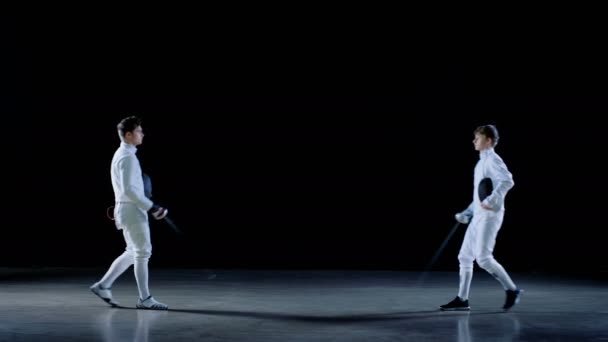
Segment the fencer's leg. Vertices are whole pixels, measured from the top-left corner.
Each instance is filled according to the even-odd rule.
[[[458,257],[460,265],[460,269],[459,278],[460,278],[459,285],[458,296],[448,303],[440,306],[441,311],[466,311],[470,310],[468,299],[469,290],[472,277],[473,262],[474,258],[472,252],[471,243],[473,236],[469,228],[465,234],[465,236]]]
[[[473,273],[473,263],[475,259],[473,246],[475,235],[474,230],[469,228],[465,234],[464,240],[458,256],[459,264],[459,286],[458,297],[464,300],[468,300]]]
[[[505,290],[516,290],[517,287],[502,265],[501,265],[491,256],[485,256],[477,261],[480,267],[489,273],[495,278],[496,278],[501,285]]]
[[[502,309],[508,310],[520,301],[520,297],[523,291],[523,290],[518,288],[512,280],[504,268],[490,255],[484,257],[478,261],[478,265],[485,270],[497,279],[502,286],[506,294],[506,298]]]
[[[133,259],[132,255],[129,251],[125,251],[122,255],[115,259],[115,260],[100,281],[93,284],[89,288],[93,293],[107,303],[114,307],[118,306],[120,304],[113,299],[111,287],[115,280],[133,263]]]
[[[150,296],[148,280],[148,258],[144,257],[135,257],[135,276],[139,292],[140,298],[146,298]]]
[[[149,227],[148,224],[139,224],[139,225],[128,226],[128,242],[132,248],[133,252],[134,271],[139,293],[141,299],[146,298],[150,296],[150,293],[148,283],[148,263],[152,250]]]
[[[117,306],[120,304],[113,299],[111,288],[116,279],[126,271],[133,263],[133,255],[129,245],[126,232],[123,229],[123,235],[127,244],[125,252],[116,258],[100,281],[97,282],[90,286],[91,291],[105,302],[113,306]]]
[[[114,261],[106,273],[98,283],[104,288],[110,288],[117,278],[125,272],[133,263],[133,254],[127,250],[117,258]]]
[[[477,249],[478,254],[477,261],[480,267],[492,275],[502,286],[506,293],[505,303],[503,309],[508,310],[518,303],[523,290],[519,289],[512,280],[502,265],[501,265],[493,258],[493,251],[495,244],[496,237],[501,225],[503,216],[500,212],[497,216],[488,216],[478,242]]]
[[[461,265],[459,275],[459,287],[458,296],[463,300],[468,300],[473,273],[473,267],[462,267]]]
[[[460,262],[459,283],[458,296],[448,303],[440,306],[441,311],[466,311],[470,310],[469,301],[468,301],[470,285],[471,284],[473,265],[473,257],[467,253],[468,249],[466,244],[464,242],[458,257]]]
[[[148,224],[136,225],[130,235],[130,240],[132,244],[134,253],[135,273],[140,298],[139,296],[136,306],[138,309],[159,310],[168,310],[168,305],[157,301],[150,293],[148,285],[148,262],[152,252],[152,248],[149,228]]]
[[[489,217],[484,223],[484,229],[480,230],[476,248],[477,250],[477,262],[480,267],[496,278],[505,290],[516,290],[516,286],[502,265],[501,265],[493,258],[493,250],[495,245],[496,237],[502,222],[502,215],[495,217]]]

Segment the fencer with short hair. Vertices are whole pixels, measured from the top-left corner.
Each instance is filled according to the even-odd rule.
[[[473,200],[465,210],[455,215],[456,221],[468,225],[458,256],[459,264],[459,287],[458,296],[450,303],[440,306],[441,310],[471,310],[468,301],[473,272],[473,266],[474,260],[482,268],[498,280],[506,292],[506,299],[502,309],[508,310],[519,301],[522,290],[517,287],[501,264],[496,261],[493,255],[497,234],[501,227],[505,211],[505,199],[508,192],[514,185],[513,177],[502,158],[495,151],[495,147],[499,139],[498,131],[494,125],[478,126],[474,132],[473,145],[479,153],[479,160],[474,169],[474,183]],[[490,189],[487,194],[483,194],[487,190],[482,186],[489,186]],[[479,198],[482,193],[485,198]]]
[[[102,279],[91,286],[90,290],[103,300],[113,306],[118,306],[118,302],[113,299],[110,286],[133,264],[139,295],[136,307],[142,309],[167,310],[168,306],[155,300],[150,293],[148,283],[148,264],[152,251],[148,214],[152,215],[156,219],[163,219],[167,213],[166,209],[154,203],[145,195],[141,166],[136,155],[138,146],[143,142],[144,134],[141,125],[141,119],[132,116],[122,119],[117,127],[121,142],[114,154],[111,164],[111,180],[115,198],[114,217],[117,230],[122,230],[127,249],[114,261]]]

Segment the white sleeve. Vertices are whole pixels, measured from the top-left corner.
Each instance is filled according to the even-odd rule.
[[[145,196],[143,189],[137,186],[138,182],[143,182],[143,180],[136,180],[137,174],[136,169],[138,166],[138,162],[132,157],[125,157],[118,164],[121,181],[122,182],[125,195],[135,203],[139,207],[147,211],[152,208],[153,202]]]

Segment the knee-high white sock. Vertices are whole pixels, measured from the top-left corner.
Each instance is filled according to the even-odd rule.
[[[493,261],[490,267],[486,269],[490,274],[496,278],[505,290],[514,290],[517,288],[516,286],[504,268],[497,261]]]
[[[116,279],[130,267],[133,263],[133,257],[131,253],[126,251],[117,258],[116,258],[106,273],[98,283],[104,288],[110,288]]]
[[[146,299],[150,295],[149,291],[148,282],[148,258],[135,258],[135,276],[138,287],[139,294],[141,299]]]
[[[459,288],[458,297],[463,300],[468,300],[471,281],[472,279],[473,273],[472,269],[465,268],[461,268],[459,273],[460,281]]]

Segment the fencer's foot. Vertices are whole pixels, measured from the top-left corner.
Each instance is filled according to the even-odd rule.
[[[443,305],[440,306],[440,310],[443,311],[469,311],[470,309],[469,303],[468,300],[462,300],[457,296],[456,298],[447,304]]]
[[[150,295],[145,299],[144,300],[140,299],[139,298],[136,306],[138,309],[159,310],[168,310],[168,305],[164,304],[157,301]]]
[[[506,298],[505,303],[503,307],[504,310],[508,310],[514,306],[515,304],[519,303],[521,295],[524,291],[521,289],[517,289],[515,290],[506,290]]]
[[[119,303],[114,300],[113,299],[112,295],[111,288],[103,288],[98,282],[90,286],[91,291],[105,302],[109,304],[110,306],[115,307],[119,306]]]

